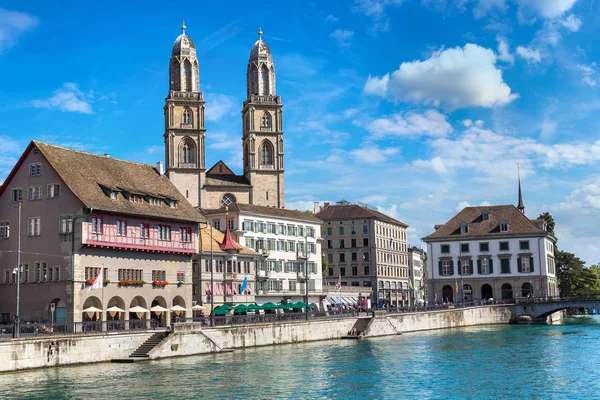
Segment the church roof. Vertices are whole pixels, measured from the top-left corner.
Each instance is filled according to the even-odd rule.
[[[241,212],[245,212],[255,214],[293,219],[316,223],[322,223],[322,221],[314,216],[308,215],[303,212],[296,210],[248,204],[234,203],[228,206],[230,213]],[[224,206],[218,209],[201,209],[200,212],[204,215],[214,215],[223,214],[227,212]]]
[[[69,149],[36,141],[32,141],[27,148],[0,189],[0,196],[8,186],[12,178],[32,149],[37,148],[47,161],[60,177],[66,186],[83,204],[86,208],[123,214],[147,216],[171,220],[178,220],[199,222],[205,220],[188,202],[165,175],[160,175],[154,166],[117,159]],[[129,201],[123,194],[134,194],[176,201],[176,208],[171,208],[164,203],[162,207],[153,205],[146,201],[138,202]],[[120,192],[116,199],[111,199],[104,190]]]
[[[503,237],[519,235],[534,235],[541,236],[549,234],[540,228],[523,214],[513,205],[501,205],[499,206],[484,206],[466,207],[447,222],[439,227],[435,232],[423,238],[424,241],[442,239],[453,239],[457,240],[462,239],[475,238],[479,236],[499,236]],[[508,231],[500,231],[500,222],[504,221],[508,223]],[[469,228],[467,233],[461,233],[461,224],[467,223]],[[486,210],[489,218],[484,220],[482,216]]]
[[[184,33],[183,33],[177,37],[173,45],[172,51],[172,55],[176,55],[182,52],[182,48],[183,50],[188,49],[194,49],[195,51],[195,46],[191,38]]]
[[[315,216],[325,221],[336,220],[367,219],[374,219],[403,227],[408,227],[408,225],[385,214],[375,210],[356,204],[351,204],[344,200],[342,200],[335,205],[331,205],[324,208],[318,213]]]
[[[206,177],[205,186],[227,187],[250,188],[251,185],[245,176],[239,175],[210,174],[207,174]]]
[[[206,173],[206,174],[211,175],[235,175],[235,173],[221,160],[220,160],[211,167]]]

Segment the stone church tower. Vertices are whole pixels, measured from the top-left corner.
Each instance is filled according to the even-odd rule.
[[[281,98],[276,93],[276,75],[270,49],[262,39],[262,31],[258,30],[259,38],[252,47],[247,70],[247,98],[244,102],[242,111],[243,125],[243,157],[244,175],[251,186],[250,203],[281,208],[284,208],[284,162],[282,116],[282,107]]]
[[[175,40],[172,50],[169,71],[170,82],[169,91],[164,108],[165,124],[165,151],[166,173],[168,177],[193,206],[205,206],[202,191],[206,179],[205,156],[205,129],[204,118],[205,104],[203,94],[200,90],[199,77],[199,67],[194,43],[185,33],[186,26],[183,22],[182,27],[183,33]]]

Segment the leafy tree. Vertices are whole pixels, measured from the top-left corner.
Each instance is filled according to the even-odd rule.
[[[549,233],[554,234],[555,223],[554,219],[550,213],[548,212],[544,212],[538,216],[538,219],[544,219],[546,222],[546,229]]]
[[[326,257],[324,256],[322,256],[322,273],[324,277],[327,277],[328,275],[328,261]]]
[[[561,297],[575,297],[590,294],[600,294],[600,269],[596,265],[590,268],[585,267],[585,262],[578,257],[571,253],[563,251],[557,251],[555,258],[557,269],[557,277],[559,284],[559,288]]]
[[[303,213],[309,216],[314,216],[314,212],[311,210],[306,210],[304,211],[303,212]]]

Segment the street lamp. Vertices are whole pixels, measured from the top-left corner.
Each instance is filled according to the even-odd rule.
[[[16,312],[14,322],[13,333],[13,337],[16,338],[20,337],[20,295],[21,265],[21,230],[22,208],[22,201],[18,201],[18,216],[17,239],[17,251],[16,284]]]
[[[309,283],[309,273],[308,268],[307,261],[309,257],[308,252],[308,239],[307,241],[308,236],[305,236],[304,254],[300,254],[300,252],[297,252],[297,259],[304,260],[304,268],[305,274],[304,278],[305,282],[305,292],[306,316],[306,320],[309,320],[309,287],[308,289]]]
[[[213,233],[212,228],[208,220],[204,222],[199,222],[206,225],[206,229],[210,229],[210,283],[211,281],[210,288],[210,298],[211,312],[210,316],[211,320],[211,327],[215,327],[214,304],[214,267],[213,238]],[[202,298],[202,289],[203,288],[199,287],[200,298]],[[199,276],[201,277],[202,273],[202,269],[200,267]]]

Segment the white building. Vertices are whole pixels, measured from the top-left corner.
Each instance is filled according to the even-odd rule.
[[[427,258],[427,254],[424,249],[416,247],[410,247],[408,251],[409,279],[412,284],[413,290],[411,296],[411,300],[412,304],[421,304],[427,300],[426,295],[426,271],[425,267]]]
[[[228,221],[231,234],[240,245],[256,250],[262,256],[257,260],[255,289],[254,293],[257,304],[269,302],[277,303],[288,301],[294,302],[305,301],[306,285],[306,266],[308,266],[308,275],[309,303],[316,305],[320,311],[323,299],[322,282],[322,270],[320,234],[322,221],[299,211],[263,206],[234,203],[229,206],[214,210],[201,210],[214,228],[221,231],[225,230],[226,213],[228,212]]]
[[[555,236],[546,231],[545,220],[530,220],[525,215],[521,200],[518,209],[512,205],[466,207],[446,223],[436,227],[436,231],[422,239],[427,242],[429,302],[459,302],[462,296],[465,301],[487,299],[500,299],[508,301],[518,297],[541,297],[558,295],[554,255]]]

